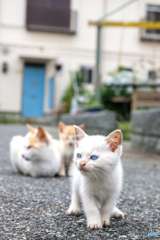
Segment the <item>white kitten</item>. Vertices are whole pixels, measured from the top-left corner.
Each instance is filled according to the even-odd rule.
[[[60,169],[61,157],[59,150],[59,144],[57,140],[53,140],[52,136],[47,133],[40,127],[39,126],[37,130],[33,128],[29,125],[27,125],[27,126],[30,131],[25,137],[20,136],[16,136],[12,138],[10,145],[10,154],[11,162],[15,171],[26,175],[30,175],[34,177],[41,176],[46,176],[51,177],[55,175],[59,172]]]
[[[123,213],[115,206],[116,202],[121,190],[122,182],[122,170],[120,158],[122,153],[122,134],[120,130],[116,130],[114,131],[106,137],[100,136],[89,136],[82,130],[78,126],[74,126],[76,138],[76,141],[74,154],[75,172],[73,177],[72,188],[72,197],[70,206],[67,213],[70,215],[76,215],[80,214],[81,208],[81,202],[82,202],[87,219],[87,224],[89,228],[94,229],[101,228],[110,224],[110,219],[111,215],[117,218],[123,218]]]

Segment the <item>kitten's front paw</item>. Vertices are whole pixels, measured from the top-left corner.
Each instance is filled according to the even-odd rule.
[[[105,218],[107,219],[102,219],[102,224],[105,228],[105,226],[109,226],[110,224],[110,219]]]
[[[58,176],[63,177],[67,176],[66,175],[64,171],[60,171],[58,174]]]
[[[76,215],[77,216],[81,214],[81,210],[77,208],[69,208],[67,212],[67,215]]]
[[[124,218],[124,215],[122,211],[116,207],[115,206],[113,213],[112,212],[112,217],[117,218],[117,219]]]
[[[87,226],[91,229],[97,229],[102,228],[102,223],[98,221],[93,221],[95,222],[88,222]]]

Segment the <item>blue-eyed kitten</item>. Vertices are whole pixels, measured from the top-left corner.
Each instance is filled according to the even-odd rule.
[[[116,206],[116,202],[120,193],[122,185],[122,171],[121,160],[120,160],[122,152],[122,134],[120,130],[116,130],[114,131],[106,137],[100,136],[101,135],[93,136],[89,136],[81,129],[77,126],[74,126],[75,131],[76,143],[74,153],[74,162],[75,168],[74,175],[72,181],[72,194],[71,203],[67,213],[70,215],[76,215],[80,214],[81,210],[81,204],[83,204],[85,215],[86,213],[88,227],[92,229],[102,228],[102,226],[106,226],[110,224],[110,219],[111,215],[117,218],[122,218],[123,214]]]

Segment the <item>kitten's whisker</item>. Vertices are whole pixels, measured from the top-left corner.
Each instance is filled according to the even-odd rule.
[[[91,171],[94,177],[98,183],[99,185],[100,183],[99,178],[98,177],[94,171],[92,169]]]
[[[92,171],[92,172],[97,179],[98,179],[98,183],[100,183],[104,180],[102,179],[105,179],[104,170],[100,168],[96,168],[93,170],[96,170],[96,173]]]
[[[102,173],[103,173],[103,176],[105,172],[104,169],[103,169],[100,167],[95,166],[96,171]]]

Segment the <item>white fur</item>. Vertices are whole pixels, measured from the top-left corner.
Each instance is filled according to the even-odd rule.
[[[105,137],[101,136],[89,136],[85,134],[84,138],[81,139],[76,145],[74,153],[74,160],[75,168],[74,175],[72,181],[72,197],[70,206],[67,213],[71,215],[78,215],[81,211],[81,202],[83,205],[84,209],[87,219],[87,225],[92,229],[96,228],[100,228],[104,225],[109,225],[111,215],[118,218],[123,217],[123,213],[119,209],[115,207],[117,199],[120,193],[122,185],[122,168],[120,159],[122,152],[122,147],[120,144],[114,153],[111,151],[109,145],[105,142]],[[83,171],[79,164],[81,160],[87,161],[85,166]],[[96,155],[100,157],[96,160],[89,159],[92,155]],[[81,158],[77,158],[77,153],[79,153],[83,156]]]
[[[60,140],[60,144],[62,159],[64,166],[62,167],[61,168],[59,175],[62,176],[67,176],[67,175],[71,176],[71,172],[73,159],[74,145],[75,140],[75,136],[73,135],[69,135],[65,141],[64,140]]]
[[[15,171],[20,172],[26,175],[30,175],[34,177],[42,176],[46,176],[51,177],[55,175],[59,172],[60,168],[61,157],[59,152],[58,150],[58,146],[59,144],[57,140],[53,140],[53,142],[49,142],[49,144],[44,143],[42,148],[40,149],[33,148],[27,149],[27,148],[29,144],[28,139],[30,135],[30,133],[29,133],[24,137],[20,136],[16,136],[12,138],[10,145],[10,157],[12,165]],[[21,156],[23,155],[29,160],[23,159],[25,158]]]

